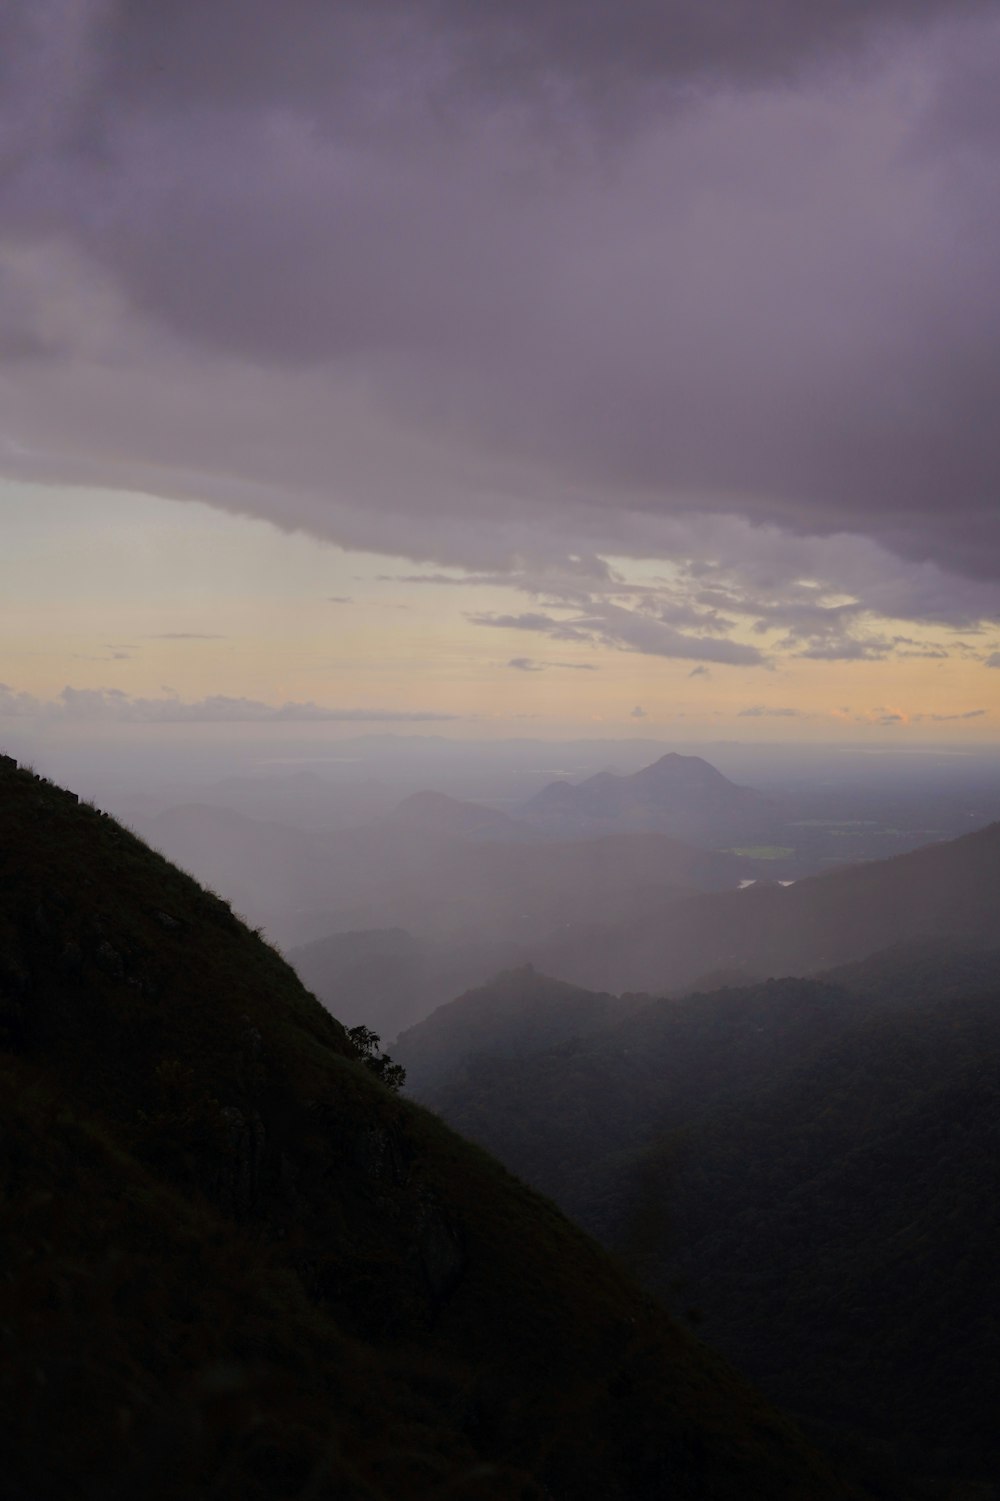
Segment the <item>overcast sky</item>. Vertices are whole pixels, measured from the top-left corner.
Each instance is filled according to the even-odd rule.
[[[0,7],[0,511],[5,601],[0,714],[40,718],[325,718],[335,728],[378,717],[500,732],[573,728],[823,735],[857,729],[996,738],[1000,682],[1000,4],[987,0],[322,0],[9,0]]]

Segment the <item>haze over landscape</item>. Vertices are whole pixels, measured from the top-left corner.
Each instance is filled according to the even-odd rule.
[[[593,3],[431,0],[11,0],[0,8],[0,1060],[7,1117],[0,1156],[5,1333],[15,1357],[0,1387],[12,1496],[473,1501],[773,1497],[986,1501],[1000,1496],[996,1174],[1000,1063],[1000,288],[1000,3]]]

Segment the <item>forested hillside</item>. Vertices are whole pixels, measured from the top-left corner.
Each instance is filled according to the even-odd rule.
[[[508,1048],[489,1050],[489,1031],[480,1027],[477,1048],[422,1094],[452,1122],[566,1207],[772,1395],[851,1450],[859,1447],[906,1489],[920,1477],[983,1479],[998,1472],[994,1376],[1000,1360],[998,1169],[1000,1136],[1000,952],[924,944],[890,951],[822,980],[780,980],[677,1000],[649,1000],[624,1020],[511,1058]],[[445,1026],[448,1007],[411,1035]]]

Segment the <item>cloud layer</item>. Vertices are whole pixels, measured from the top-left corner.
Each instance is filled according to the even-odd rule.
[[[671,558],[691,585],[642,605],[592,576],[586,599],[552,592],[574,616],[546,634],[722,663],[759,663],[765,650],[729,638],[733,611],[785,632],[786,649],[812,659],[867,659],[899,648],[862,625],[866,614],[963,625],[1000,614],[1000,396],[998,4],[875,0],[790,6],[782,0],[746,2],[505,0],[492,3],[274,0],[13,0],[0,15],[0,467],[11,475],[123,486],[204,499],[354,545],[513,577],[532,592],[539,570],[610,556]]]
[[[118,689],[77,689],[67,685],[55,699],[46,699],[0,684],[0,718],[163,724],[168,723],[292,723],[327,722],[362,723],[432,722],[453,721],[462,716],[428,711],[395,709],[333,708],[309,702],[289,702],[273,705],[244,697],[213,695],[191,702],[171,694],[153,698],[135,696]]]

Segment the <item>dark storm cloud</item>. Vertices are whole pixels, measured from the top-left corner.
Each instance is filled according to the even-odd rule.
[[[345,94],[364,97],[357,64],[403,88],[415,65],[431,75],[431,95],[439,104],[471,95],[474,101],[551,90],[554,79],[583,89],[589,99],[627,103],[639,82],[731,78],[754,83],[784,81],[812,61],[850,53],[895,25],[936,19],[941,0],[816,0],[805,6],[790,0],[632,0],[626,8],[603,0],[385,0],[281,0],[130,0],[105,8],[106,77],[126,93],[141,89],[143,102],[237,107],[247,100],[277,108],[308,104],[316,113],[338,117]],[[953,12],[972,14],[990,8],[977,0],[951,0]]]
[[[973,609],[959,577],[977,578],[980,614],[1000,612],[1000,396],[998,4],[911,0],[711,0],[502,0],[474,5],[453,0],[132,0],[14,0],[0,11],[0,399],[0,461],[9,474],[125,486],[202,499],[377,550],[492,574],[578,553],[721,558],[703,519],[728,516],[737,594],[762,600],[761,629],[780,624],[813,657],[878,652],[805,620],[806,599],[789,597],[806,543],[828,537],[824,575],[858,602],[828,609],[950,621]],[[688,631],[730,630],[723,603],[716,618],[652,620],[684,646]],[[639,650],[644,626],[617,616],[584,628]],[[759,581],[767,574],[798,621],[779,622]],[[707,660],[757,662],[751,649]]]

